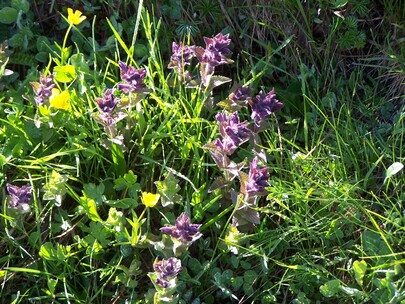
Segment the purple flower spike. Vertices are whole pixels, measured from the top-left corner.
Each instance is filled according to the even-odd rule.
[[[180,42],[179,46],[176,42],[172,42],[172,51],[173,53],[171,57],[171,61],[168,67],[169,68],[176,68],[181,73],[186,65],[190,65],[191,60],[195,55],[194,50],[194,46],[190,46],[184,45]]]
[[[33,88],[36,97],[34,98],[37,105],[37,106],[42,105],[43,105],[52,93],[52,89],[56,87],[54,83],[54,75],[52,75],[44,76],[41,72],[40,77],[40,81],[38,82],[32,82],[30,83]]]
[[[284,107],[284,104],[277,100],[276,97],[275,91],[273,88],[269,93],[265,94],[261,92],[254,98],[249,101],[250,105],[252,109],[252,114],[251,116],[255,121],[256,126],[260,126],[261,122],[267,118],[271,114]]]
[[[120,73],[121,79],[125,82],[117,85],[118,89],[122,91],[126,94],[135,92],[135,93],[140,91],[146,88],[146,86],[143,82],[144,78],[146,75],[146,69],[136,69],[135,67],[126,65],[123,61],[119,61]]]
[[[10,200],[9,207],[12,208],[17,208],[19,205],[24,204],[29,204],[30,200],[32,196],[32,189],[30,185],[24,185],[20,187],[13,185],[9,184],[5,184],[8,192],[10,196]]]
[[[114,96],[114,93],[112,89],[107,89],[104,94],[102,98],[95,98],[95,99],[100,110],[104,113],[111,114],[114,110],[120,99]]]
[[[191,224],[190,219],[184,211],[176,220],[175,226],[162,227],[160,230],[162,233],[169,234],[173,238],[186,246],[190,246],[193,242],[202,236],[198,231],[202,224]]]
[[[229,115],[222,113],[217,113],[216,118],[219,123],[219,130],[223,139],[221,142],[218,138],[215,142],[216,147],[225,154],[230,155],[235,151],[237,147],[248,140],[250,133],[250,131],[247,126],[247,122],[240,122],[239,117],[237,111]]]
[[[268,173],[268,168],[266,167],[258,167],[257,165],[258,161],[258,157],[255,157],[250,164],[250,169],[247,182],[246,189],[247,192],[254,195],[259,194],[265,192],[265,187],[271,186],[270,185],[268,181],[268,180],[270,176]]]
[[[174,278],[182,271],[182,267],[181,262],[179,259],[171,257],[171,258],[158,261],[159,260],[155,261],[153,267],[155,272],[157,276],[156,283],[162,287],[165,288],[169,287],[169,281]]]

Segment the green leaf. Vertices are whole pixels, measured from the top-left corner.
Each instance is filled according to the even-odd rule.
[[[341,284],[340,280],[337,279],[326,282],[324,285],[320,286],[320,292],[326,297],[330,297],[334,296],[340,292],[341,288]]]
[[[84,73],[89,73],[90,71],[89,67],[87,63],[84,58],[84,56],[82,53],[78,53],[71,56],[70,61],[73,66],[78,70]]]
[[[50,44],[50,43],[49,39],[45,36],[40,36],[36,38],[36,45],[38,52],[40,52],[49,53],[51,49]]]
[[[74,66],[72,65],[65,65],[63,66],[56,66],[53,71],[55,74],[55,78],[58,82],[62,82],[65,83],[73,81],[76,77],[76,71]]]
[[[231,282],[232,288],[236,291],[242,286],[244,281],[243,278],[244,277],[238,276],[234,278],[231,278]]]
[[[100,203],[104,202],[106,199],[104,195],[103,196],[105,188],[105,187],[103,183],[99,184],[98,186],[92,183],[88,183],[90,184],[85,184],[83,188],[83,192],[84,194],[87,198],[95,200],[95,202]]]
[[[51,279],[48,279],[47,283],[48,289],[50,293],[51,294],[53,295],[55,290],[56,284],[57,286],[58,280],[56,279],[49,278]]]
[[[48,260],[57,260],[55,250],[51,242],[46,242],[48,243],[43,244],[40,249],[39,254],[43,259]]]
[[[15,8],[9,7],[5,7],[0,10],[0,23],[7,24],[11,24],[16,22],[18,17],[18,12]]]
[[[87,214],[89,218],[93,221],[102,221],[99,215],[98,214],[97,210],[96,203],[93,199],[91,199],[87,201]]]
[[[256,272],[252,270],[247,270],[244,274],[244,282],[248,284],[253,284],[254,280],[255,281],[258,276]]]
[[[229,82],[233,80],[232,79],[224,76],[214,75],[210,77],[209,89],[212,89],[221,85]]]
[[[363,260],[361,261],[356,261],[353,263],[353,267],[355,275],[355,278],[358,284],[361,286],[363,285],[363,279],[367,269],[367,263]]]
[[[349,0],[335,0],[333,3],[332,1],[333,7],[334,8],[336,9],[341,8],[347,5],[348,1]]]
[[[137,176],[134,174],[132,170],[130,170],[122,176],[118,178],[114,181],[114,189],[118,191],[128,191],[129,196],[136,201],[138,200],[138,194],[141,189],[140,185],[137,181]]]
[[[19,10],[24,11],[22,12],[27,13],[29,10],[30,5],[28,1],[26,0],[12,0],[11,2],[11,6],[16,9]]]

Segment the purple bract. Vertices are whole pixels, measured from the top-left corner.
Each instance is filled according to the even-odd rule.
[[[54,83],[54,75],[52,75],[44,76],[41,72],[40,77],[40,81],[38,82],[32,82],[30,83],[33,88],[36,97],[34,98],[37,105],[37,106],[42,105],[44,104],[46,100],[52,93],[52,89],[56,87]]]
[[[125,83],[118,84],[117,88],[122,91],[126,94],[131,93],[135,93],[141,91],[147,87],[143,82],[144,78],[146,75],[146,69],[136,69],[135,67],[126,65],[123,61],[119,61],[120,73],[121,78]]]
[[[246,190],[248,193],[255,194],[259,194],[264,192],[266,187],[270,185],[268,181],[268,180],[270,176],[268,173],[268,168],[266,167],[258,167],[258,159],[259,158],[255,157],[250,164],[250,169],[248,177],[248,181],[246,186]]]
[[[176,220],[175,226],[162,227],[160,230],[162,233],[169,234],[173,238],[187,246],[189,246],[193,242],[202,236],[198,231],[202,224],[191,224],[190,219],[187,214],[183,212]]]
[[[267,118],[271,114],[284,107],[283,103],[276,99],[276,95],[274,89],[269,92],[270,93],[265,94],[261,92],[254,98],[249,101],[250,105],[252,109],[252,114],[251,116],[255,121],[256,126],[260,126],[261,122]]]
[[[251,90],[249,87],[245,87],[240,85],[238,85],[234,91],[230,93],[229,98],[232,101],[237,103],[238,102],[242,102],[250,99]]]
[[[169,280],[170,280],[176,277],[182,271],[182,267],[181,262],[179,259],[171,257],[171,258],[160,260],[155,261],[153,267],[155,272],[157,276],[156,283],[162,287],[167,288],[169,284]]]
[[[119,98],[114,96],[114,93],[112,89],[107,89],[104,94],[102,98],[95,98],[95,99],[100,110],[104,113],[106,113],[111,114],[114,110],[120,99]]]
[[[230,155],[235,151],[237,147],[249,139],[250,131],[247,126],[247,122],[240,122],[239,117],[236,111],[229,115],[222,113],[217,113],[216,118],[219,123],[219,130],[222,137],[222,141],[218,139],[215,142],[216,147],[225,154]]]
[[[195,55],[194,51],[194,47],[192,46],[183,45],[182,43],[178,44],[174,41],[172,44],[172,51],[173,53],[171,57],[171,61],[168,67],[171,68],[175,68],[180,72],[183,70],[186,65],[190,65],[191,60]]]
[[[8,192],[10,196],[10,201],[9,206],[12,208],[16,208],[20,205],[23,204],[27,204],[29,203],[32,196],[32,189],[30,185],[28,184],[20,187],[10,184],[7,183],[6,186]]]

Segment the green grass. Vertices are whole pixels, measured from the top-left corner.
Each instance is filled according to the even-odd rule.
[[[0,182],[2,189],[0,219],[0,298],[2,303],[152,303],[154,295],[162,292],[149,277],[155,260],[179,255],[183,269],[177,279],[172,301],[182,303],[397,303],[405,303],[404,268],[404,175],[399,164],[403,163],[404,99],[403,47],[396,41],[403,29],[403,9],[388,1],[368,2],[367,13],[351,0],[340,9],[330,1],[268,3],[264,1],[251,7],[246,1],[194,1],[182,6],[176,1],[154,1],[150,3],[119,1],[116,11],[108,1],[101,6],[79,7],[88,20],[67,34],[65,26],[55,27],[56,35],[49,33],[49,57],[39,66],[22,67],[11,54],[7,67],[21,74],[1,77],[0,96]],[[274,88],[284,108],[269,118],[269,127],[259,135],[260,141],[244,143],[230,158],[236,163],[244,163],[243,173],[249,172],[249,162],[255,154],[264,155],[270,175],[268,191],[253,208],[260,216],[260,224],[235,227],[233,217],[245,213],[235,208],[231,190],[239,192],[239,178],[234,179],[227,187],[210,191],[214,180],[224,175],[204,146],[220,136],[215,116],[222,109],[215,104],[227,97],[233,83],[223,84],[211,92],[202,88],[187,88],[168,67],[172,39],[204,46],[203,36],[212,37],[221,31],[231,34],[234,64],[221,66],[217,71],[236,82],[251,86],[253,94]],[[96,118],[98,111],[95,99],[120,81],[118,60],[147,70],[145,81],[149,91],[126,112],[127,117],[117,123],[116,138],[110,138]],[[38,81],[40,72],[63,69],[66,64],[73,65],[76,76],[66,81],[58,81],[59,89],[70,93],[70,110],[36,107],[30,82]],[[174,251],[171,238],[161,233],[159,227],[171,225],[182,212],[189,214],[192,222],[201,224],[202,236],[185,251]],[[7,183],[19,185],[30,184],[33,189],[29,212],[24,213],[8,207]],[[357,18],[357,32],[366,31],[367,47],[361,48],[355,40],[341,43],[347,29],[340,14]],[[154,207],[145,207],[141,198],[144,192],[161,193],[160,202]],[[250,107],[239,110],[241,120],[250,120]],[[187,22],[199,27],[197,32],[184,29]],[[57,48],[53,41],[61,45],[64,38],[69,49]],[[27,48],[26,54],[38,55],[39,49]],[[129,16],[124,4],[134,9],[134,16]],[[92,14],[105,14],[108,19],[92,18]],[[14,46],[14,54],[21,54],[22,47]],[[214,98],[214,106],[208,106],[210,96]],[[379,11],[384,18],[373,17]],[[195,67],[190,73],[199,75]]]

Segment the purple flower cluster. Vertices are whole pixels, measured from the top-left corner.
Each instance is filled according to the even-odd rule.
[[[44,76],[41,72],[40,77],[40,81],[38,82],[32,82],[30,83],[33,88],[36,97],[34,98],[37,105],[37,106],[42,105],[48,100],[52,93],[52,89],[56,87],[55,83],[54,82],[54,75],[50,74],[52,75]]]
[[[155,261],[153,267],[157,277],[156,281],[157,282],[155,283],[164,288],[168,288],[169,286],[170,280],[176,278],[178,274],[182,271],[182,267],[181,262],[179,259],[172,257],[171,258],[160,260]]]
[[[255,98],[251,99],[249,103],[252,109],[252,113],[251,117],[255,120],[255,124],[258,128],[264,119],[265,120],[270,115],[278,110],[282,109],[285,106],[276,98],[275,89],[266,94],[261,91]]]
[[[120,102],[120,98],[116,97],[113,89],[107,89],[104,93],[102,98],[99,97],[95,98],[95,100],[100,111],[99,118],[101,119],[100,123],[104,125],[108,130],[112,131],[111,127],[124,117],[122,113],[115,114],[114,111],[116,107]]]
[[[268,173],[268,168],[266,167],[258,167],[258,159],[259,158],[255,157],[250,164],[250,170],[248,176],[248,180],[246,186],[246,190],[248,195],[257,195],[265,192],[265,187],[271,186],[270,185],[268,181],[268,180],[270,176]]]
[[[184,212],[176,219],[175,226],[170,226],[159,228],[162,233],[168,234],[175,240],[181,243],[187,247],[189,246],[196,240],[202,236],[198,231],[202,224],[191,224],[190,219],[187,214]]]
[[[243,103],[250,99],[251,90],[249,87],[245,87],[240,85],[238,85],[229,95],[228,99],[235,103]]]
[[[10,184],[7,183],[6,186],[8,192],[10,196],[10,200],[9,205],[10,208],[16,208],[23,204],[29,204],[30,201],[32,196],[32,189],[30,185],[28,184],[20,187]]]
[[[124,62],[120,61],[119,60],[120,76],[124,83],[118,84],[118,89],[126,94],[133,93],[137,93],[145,89],[146,85],[143,82],[144,78],[146,75],[146,70],[142,68],[143,69],[136,69],[135,67],[126,65]]]
[[[182,79],[189,81],[191,77],[188,77],[188,72],[184,71],[185,66],[190,64],[192,57],[196,56],[200,64],[200,71],[202,84],[207,88],[210,84],[210,77],[214,74],[216,66],[232,62],[232,61],[225,56],[232,53],[229,47],[231,40],[228,34],[224,35],[220,33],[211,38],[205,37],[204,36],[205,48],[193,45],[189,46],[173,42],[172,47],[172,53],[171,60],[167,68],[174,68],[178,72],[180,76],[186,76]]]
[[[111,114],[114,110],[120,100],[119,98],[114,96],[114,92],[113,89],[107,89],[104,93],[103,97],[101,98],[95,98],[96,101],[99,108],[101,112],[107,114]]]
[[[168,66],[169,69],[175,68],[178,71],[176,72],[183,73],[185,65],[190,65],[191,61],[191,59],[195,56],[194,47],[192,46],[183,45],[183,43],[178,44],[174,41],[172,44],[172,55],[170,59],[171,60]]]
[[[204,39],[206,46],[201,58],[199,58],[200,62],[210,65],[214,67],[223,64],[228,63],[228,59],[224,55],[230,54],[232,53],[229,48],[228,48],[232,40],[229,38],[229,34],[223,35],[220,33],[215,36],[216,37],[210,38],[204,37]]]
[[[241,144],[248,140],[250,133],[250,131],[247,126],[249,124],[246,122],[240,122],[239,117],[237,111],[228,116],[226,113],[217,113],[216,118],[219,123],[219,130],[222,137],[222,142],[220,139],[216,139],[215,144],[219,151],[220,151],[227,155],[231,155]]]

